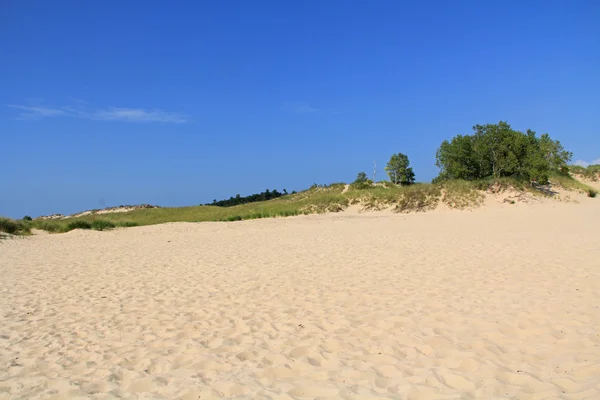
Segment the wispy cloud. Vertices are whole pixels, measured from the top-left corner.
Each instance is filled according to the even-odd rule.
[[[289,113],[296,114],[308,114],[318,112],[319,110],[318,108],[314,107],[309,104],[305,102],[286,102],[281,107],[282,111]]]
[[[8,105],[8,107],[20,110],[18,117],[21,119],[37,119],[41,118],[50,117],[64,116],[68,114],[65,110],[53,108],[41,107],[35,107],[16,105]]]
[[[600,165],[600,158],[589,162],[587,162],[582,160],[578,160],[574,162],[574,166],[575,165],[583,167],[587,167],[590,165]]]
[[[56,117],[66,117],[97,120],[135,122],[189,123],[189,117],[183,114],[165,111],[160,109],[126,108],[113,107],[102,109],[89,109],[84,101],[77,101],[75,105],[71,106],[51,107],[16,105],[8,105],[8,107],[19,110],[17,118],[23,120],[31,120]]]
[[[92,116],[93,119],[119,121],[142,122],[158,122],[181,123],[188,122],[188,118],[180,114],[165,111],[157,109],[151,110],[128,108],[110,108],[108,109],[95,112]]]

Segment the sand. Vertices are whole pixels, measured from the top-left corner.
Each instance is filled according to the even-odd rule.
[[[440,212],[405,215],[377,213],[353,215],[347,213],[228,223],[181,223],[98,232],[82,231],[3,241],[0,245],[0,398],[76,398],[178,399],[242,398],[265,399],[599,399],[600,387],[600,201],[590,199],[579,204],[500,205],[467,212]]]

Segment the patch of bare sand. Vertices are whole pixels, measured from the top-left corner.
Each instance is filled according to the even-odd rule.
[[[447,399],[470,398],[567,399],[600,398],[600,229],[600,202],[590,199],[579,204],[552,203],[516,207],[505,205],[466,212],[441,212],[406,215],[340,214],[228,223],[182,223],[99,232],[84,231],[3,241],[0,246],[0,398],[184,398],[238,398]]]

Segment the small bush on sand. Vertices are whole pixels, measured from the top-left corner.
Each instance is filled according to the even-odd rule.
[[[27,215],[26,214],[23,218],[22,217],[23,221],[32,221],[32,217]]]
[[[116,226],[113,222],[105,220],[95,220],[91,222],[91,229],[102,231],[106,229],[111,229],[115,227]]]
[[[597,195],[598,191],[594,189],[588,189],[587,195],[591,198],[595,198]]]
[[[39,220],[34,222],[34,227],[38,229],[46,231],[51,233],[55,233],[64,232],[67,226],[63,223],[59,223],[54,221],[44,220]]]
[[[66,226],[66,231],[68,231],[76,229],[90,229],[92,228],[91,224],[87,221],[81,220],[76,220],[69,222]]]
[[[120,221],[116,223],[117,228],[118,227],[132,227],[139,226],[139,224],[135,222],[131,221]]]
[[[4,218],[0,217],[0,231],[8,234],[15,235],[30,234],[30,225],[21,221],[16,221],[8,218]]]

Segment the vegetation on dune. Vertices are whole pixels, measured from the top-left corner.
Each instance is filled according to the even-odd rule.
[[[0,233],[7,235],[25,235],[31,233],[31,224],[26,220],[22,220],[18,221],[14,220],[8,218],[0,217]]]
[[[415,183],[415,175],[412,168],[410,166],[409,157],[402,153],[398,153],[392,155],[385,169],[389,177],[391,182],[395,184],[408,185]]]
[[[578,166],[571,166],[569,167],[571,174],[580,176],[584,178],[592,181],[596,181],[600,180],[600,167],[599,163],[594,165],[590,165],[586,167]]]
[[[436,164],[440,169],[440,175],[429,184],[415,182],[415,176],[407,156],[401,153],[393,154],[385,168],[390,181],[372,182],[365,172],[360,172],[351,184],[337,183],[326,185],[315,184],[305,191],[288,193],[268,190],[245,197],[237,196],[202,206],[172,208],[136,207],[133,211],[103,214],[101,218],[93,214],[65,219],[37,219],[32,221],[27,215],[20,222],[0,217],[0,231],[12,234],[28,234],[33,227],[55,233],[78,229],[106,230],[121,227],[139,226],[173,222],[235,221],[341,211],[353,204],[364,210],[389,209],[399,213],[428,211],[435,208],[441,203],[451,208],[462,209],[476,207],[483,202],[485,192],[497,193],[509,189],[541,195],[552,195],[554,186],[586,193],[590,198],[598,195],[596,190],[574,179],[569,173],[595,180],[600,178],[600,166],[580,167],[566,167],[572,155],[557,141],[544,134],[539,137],[531,129],[524,133],[512,129],[507,122],[497,124],[475,125],[473,135],[459,135],[442,143],[436,154]]]
[[[507,177],[522,179],[541,184],[547,183],[551,172],[568,172],[567,163],[571,160],[572,154],[564,149],[560,142],[552,140],[547,133],[538,138],[533,130],[529,130],[525,133],[513,130],[509,124],[501,121],[497,124],[478,125],[474,126],[472,135],[458,135],[451,140],[447,140],[442,143],[436,154],[436,164],[440,169],[440,174],[434,181],[438,182],[451,179],[458,179],[470,181],[491,178],[496,179]]]
[[[283,193],[276,190],[270,191],[268,188],[266,191],[257,194],[253,194],[248,196],[242,197],[238,194],[234,197],[230,197],[230,199],[217,201],[216,199],[210,204],[205,204],[208,205],[224,207],[228,207],[255,202],[266,201],[288,195],[287,190],[283,188]]]

